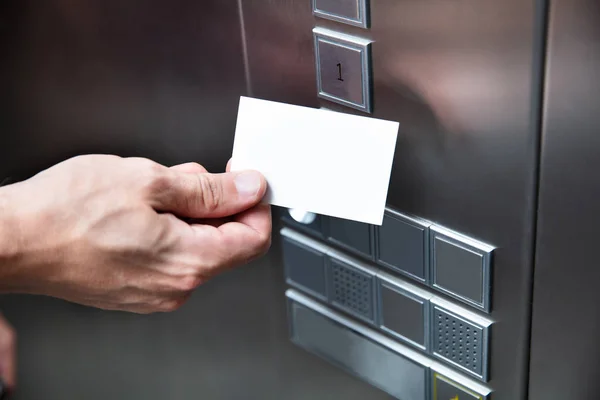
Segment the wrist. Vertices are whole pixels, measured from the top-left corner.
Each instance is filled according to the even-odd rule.
[[[19,256],[18,244],[19,240],[18,226],[15,222],[15,211],[10,198],[10,187],[0,187],[0,267],[4,268],[5,265],[13,263]]]
[[[15,279],[19,274],[21,261],[23,255],[20,248],[21,236],[19,223],[16,214],[16,206],[11,196],[12,190],[8,185],[7,187],[0,187],[0,292],[12,291],[16,289],[15,284],[17,283]]]

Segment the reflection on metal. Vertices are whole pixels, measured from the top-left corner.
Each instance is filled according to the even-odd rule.
[[[317,216],[315,213],[303,211],[304,210],[294,209],[289,209],[288,211],[290,216],[297,222],[299,223],[308,225],[312,223],[316,220]]]

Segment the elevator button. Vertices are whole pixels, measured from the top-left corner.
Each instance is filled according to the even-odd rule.
[[[435,288],[484,311],[490,311],[490,290],[492,247],[461,236],[452,232],[436,226],[431,226],[431,242],[430,246],[432,270],[432,283]]]
[[[372,258],[373,254],[372,238],[373,234],[372,226],[367,224],[333,217],[329,217],[325,223],[328,240],[345,248],[346,249]]]
[[[429,223],[423,222],[416,219],[401,215],[391,210],[386,210],[382,226],[378,227],[377,244],[377,254],[378,262],[393,270],[423,282],[427,280],[428,260],[428,245]]]
[[[284,266],[287,283],[323,300],[327,300],[326,269],[326,257],[324,253],[299,241],[284,237],[282,246],[283,250]]]
[[[379,318],[378,323],[380,328],[384,331],[394,336],[402,341],[418,347],[423,350],[426,350],[428,346],[428,321],[429,301],[430,295],[424,291],[381,272],[378,275],[378,302]]]
[[[330,257],[329,264],[330,300],[331,304],[373,325],[375,316],[375,278],[373,272],[360,269],[347,263]]]
[[[368,27],[368,13],[367,0],[313,0],[313,13],[317,16],[339,22],[361,27],[366,28]]]
[[[369,59],[370,41],[364,39],[318,27],[313,30],[315,42],[315,55],[317,74],[317,85],[318,97],[369,113],[371,112],[370,65]]]
[[[433,385],[433,400],[483,400],[487,398],[480,394],[476,393],[445,377],[434,372]]]
[[[434,356],[483,381],[488,381],[488,352],[489,330],[492,322],[473,313],[473,314],[453,305],[444,304],[443,300],[436,297],[432,299],[432,320],[431,324],[432,336],[432,352]],[[452,312],[449,308],[453,308]]]

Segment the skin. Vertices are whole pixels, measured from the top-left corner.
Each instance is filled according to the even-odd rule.
[[[97,308],[138,313],[169,312],[181,307],[197,287],[219,273],[262,256],[270,248],[272,226],[270,206],[260,203],[267,188],[265,178],[256,171],[232,172],[210,174],[200,164],[190,163],[169,168],[146,159],[98,155],[74,157],[48,169],[26,181],[0,188],[0,292],[46,295]],[[4,319],[0,319],[0,375],[10,387],[14,387],[14,332]]]

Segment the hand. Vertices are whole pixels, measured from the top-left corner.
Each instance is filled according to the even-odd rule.
[[[8,255],[0,256],[0,290],[48,295],[95,307],[144,313],[175,310],[180,307],[195,288],[212,276],[231,267],[243,264],[265,253],[270,246],[271,228],[270,206],[259,203],[266,191],[266,182],[260,173],[250,171],[218,174],[210,174],[198,164],[186,164],[168,168],[146,159],[93,155],[69,159],[23,182],[0,188],[0,237],[8,237]],[[2,232],[1,226],[10,227],[10,232]]]
[[[0,377],[5,386],[6,387],[1,388],[5,391],[9,391],[14,390],[16,383],[16,333],[12,327],[1,314],[0,316]]]

